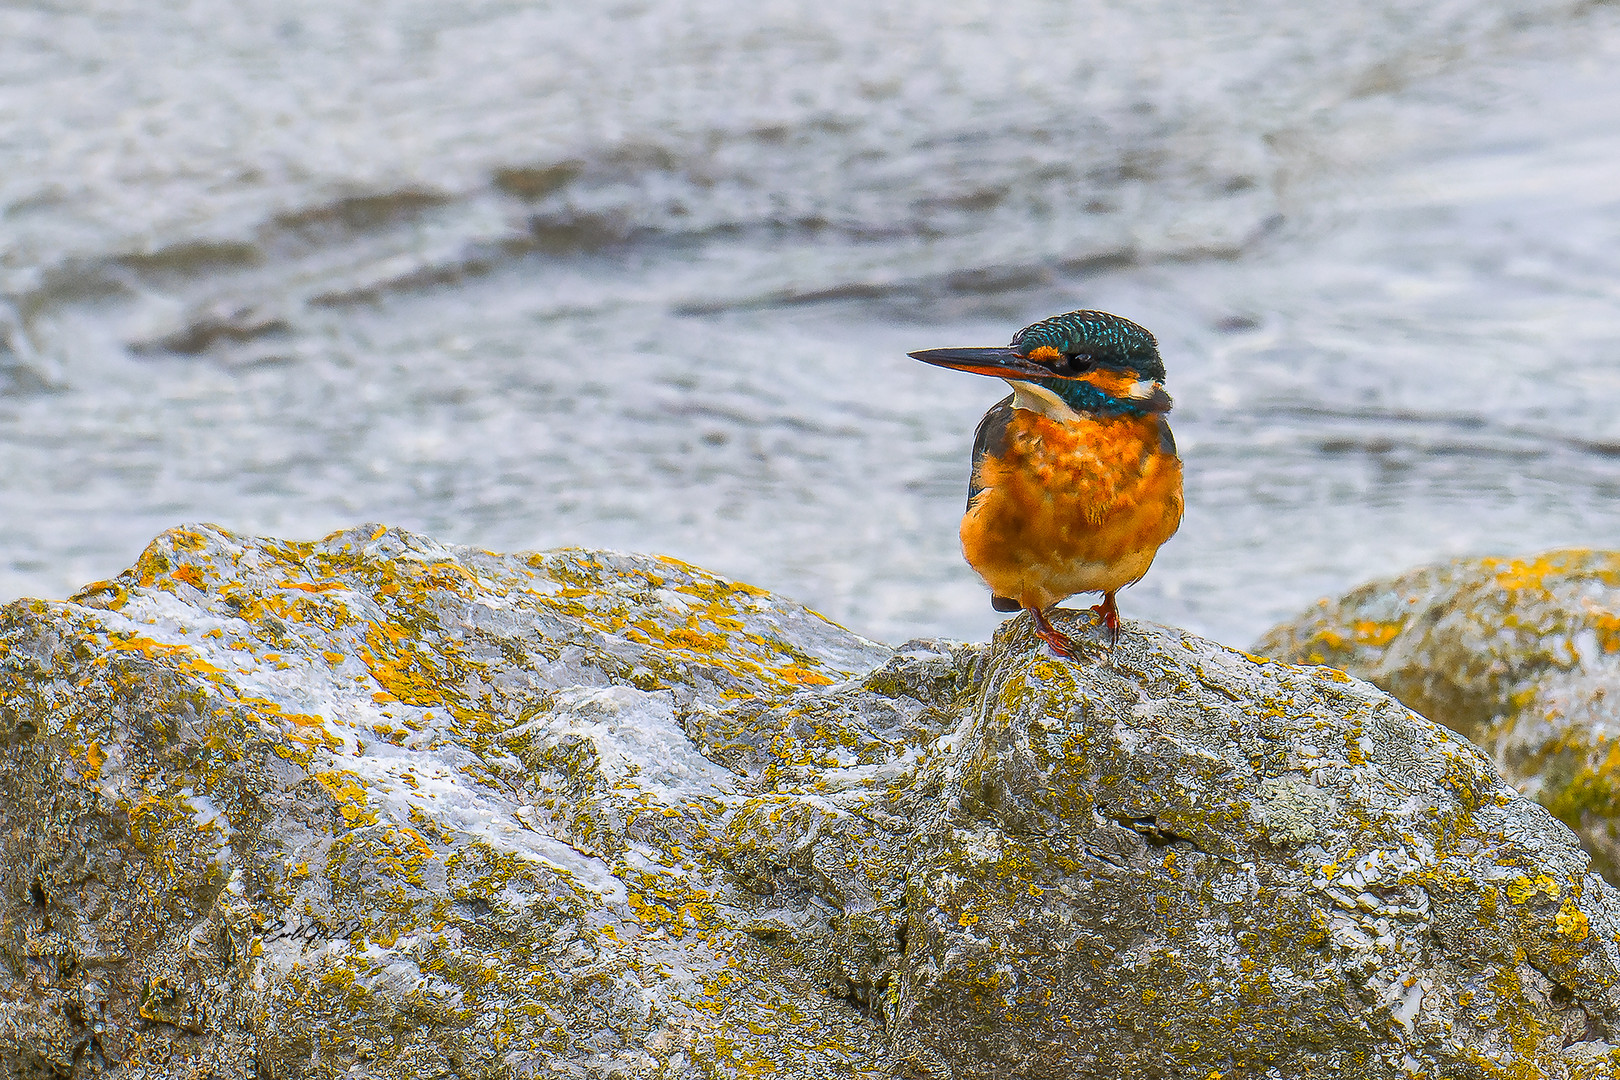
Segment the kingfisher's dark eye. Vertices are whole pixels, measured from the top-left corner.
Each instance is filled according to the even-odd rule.
[[[1061,370],[1071,374],[1082,374],[1091,370],[1095,365],[1091,355],[1082,353],[1065,353],[1057,366]]]

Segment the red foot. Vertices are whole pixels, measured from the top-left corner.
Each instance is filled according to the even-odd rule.
[[[1098,623],[1108,631],[1111,648],[1117,646],[1121,624],[1113,592],[1106,592],[1102,602],[1089,609],[1098,617]]]
[[[1027,609],[1032,617],[1035,631],[1049,646],[1057,656],[1064,658],[1074,658],[1076,647],[1072,640],[1054,627],[1039,609],[1032,607]]]

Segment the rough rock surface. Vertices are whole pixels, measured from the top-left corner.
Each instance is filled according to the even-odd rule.
[[[854,637],[799,607],[666,559],[572,551],[501,557],[373,527],[297,545],[192,526],[160,536],[131,570],[64,603],[20,601],[0,610],[0,1078],[76,1077],[879,1077],[1535,1077],[1598,1080],[1620,1063],[1620,901],[1561,824],[1507,787],[1477,750],[1371,687],[1332,671],[1262,663],[1175,630],[1130,625],[1115,652],[1056,662],[1017,619],[988,647],[915,642],[894,651]]]
[[[1563,550],[1532,557],[1461,559],[1363,585],[1337,601],[1324,600],[1295,620],[1274,628],[1254,646],[1256,652],[1295,662],[1332,665],[1385,688],[1411,708],[1454,729],[1484,748],[1521,792],[1538,800],[1580,835],[1609,881],[1620,881],[1620,552]]]

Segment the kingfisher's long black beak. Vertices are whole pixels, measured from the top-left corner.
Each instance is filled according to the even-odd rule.
[[[926,350],[908,353],[910,357],[933,365],[971,373],[1010,379],[1034,377],[1052,377],[1054,372],[1017,354],[1009,347],[994,348],[950,348]]]

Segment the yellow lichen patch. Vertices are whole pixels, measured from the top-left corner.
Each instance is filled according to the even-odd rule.
[[[794,685],[810,686],[831,685],[835,680],[823,673],[792,665],[774,668],[775,675]]]
[[[184,552],[194,552],[204,550],[209,544],[211,538],[205,534],[195,530],[180,528],[170,530],[164,534],[169,540],[174,550]]]
[[[279,588],[293,589],[316,594],[321,594],[335,591],[346,590],[350,587],[346,582],[328,579],[319,581],[303,582],[287,580],[278,583]]]
[[[268,540],[263,542],[263,549],[283,563],[292,566],[300,566],[313,552],[315,547],[314,543],[283,540]]]
[[[185,564],[175,569],[170,576],[194,588],[200,589],[204,588],[205,580],[203,574],[195,565]]]
[[[335,750],[344,744],[326,728],[326,719],[320,716],[283,711],[278,703],[266,699],[244,695],[234,699],[237,703],[269,728],[280,733],[281,738],[292,747],[277,746],[274,751],[281,756],[290,756],[307,764],[311,752],[318,749]],[[230,709],[215,709],[216,715],[227,715]]]
[[[708,572],[675,558],[661,555],[656,557],[657,561],[673,567],[695,578],[709,578]],[[724,582],[724,587],[729,592],[751,597],[763,598],[771,596],[768,591],[742,582]],[[701,595],[702,591],[691,586],[679,586],[678,591],[689,592],[695,595]]]
[[[1584,941],[1589,935],[1590,929],[1588,917],[1576,906],[1573,897],[1565,897],[1555,917],[1555,924],[1559,933],[1573,941]]]
[[[1324,628],[1317,631],[1313,636],[1312,641],[1326,646],[1328,650],[1335,652],[1343,650],[1350,640],[1333,628]]]
[[[1545,590],[1545,576],[1555,568],[1544,555],[1542,558],[1531,561],[1520,559],[1482,559],[1483,568],[1494,571],[1495,583],[1499,588],[1512,592],[1527,589]]]
[[[369,808],[364,783],[358,775],[348,770],[315,772],[311,775],[327,792],[337,805],[340,814],[347,825],[357,826],[377,824],[378,814]]]
[[[470,598],[485,590],[483,584],[471,571],[455,562],[444,561],[422,562],[400,560],[387,564],[388,579],[377,589],[378,595],[396,596],[402,593],[412,601],[422,598],[431,591],[441,590],[463,598]]]
[[[136,848],[147,854],[160,857],[178,850],[178,826],[189,820],[189,814],[177,807],[173,798],[159,792],[149,792],[127,809],[130,837]]]
[[[1346,761],[1353,767],[1361,767],[1367,765],[1368,759],[1363,744],[1363,734],[1359,725],[1345,731],[1343,735]]]
[[[1521,875],[1508,882],[1503,888],[1511,901],[1518,904],[1526,902],[1539,894],[1544,894],[1551,899],[1557,899],[1561,893],[1561,885],[1549,875],[1541,874],[1533,878]]]
[[[746,631],[746,623],[737,617],[737,610],[734,606],[717,602],[711,602],[702,608],[698,616],[709,622],[720,630],[731,633],[740,633]]]
[[[150,659],[161,657],[178,656],[193,656],[193,651],[187,646],[166,644],[132,632],[122,632],[114,631],[108,635],[107,647],[115,652],[137,652]]]
[[[396,878],[419,888],[427,887],[424,875],[425,868],[440,857],[435,850],[417,830],[408,826],[389,825],[372,837],[383,853],[377,862],[388,878]]]
[[[384,690],[373,698],[378,701],[396,700],[418,706],[449,705],[445,693],[464,679],[469,665],[460,646],[447,641],[431,651],[420,648],[406,629],[389,623],[373,621],[367,624],[364,647],[359,652],[375,680]]]
[[[1400,634],[1404,624],[1400,622],[1387,623],[1370,620],[1359,620],[1352,624],[1352,632],[1358,645],[1381,646],[1387,644]]]
[[[693,627],[690,620],[688,626],[672,628],[666,639],[668,645],[677,649],[714,653],[723,651],[730,647],[732,643],[724,633],[705,631]]]
[[[1602,608],[1588,600],[1584,604],[1589,624],[1593,627],[1603,652],[1610,653],[1620,651],[1620,615]]]
[[[213,664],[199,656],[192,656],[182,660],[178,667],[182,669],[216,682],[220,681],[226,673],[225,670]]]
[[[111,580],[92,582],[77,591],[68,598],[70,603],[116,611],[120,609],[128,602],[128,592],[121,583]]]
[[[1526,759],[1524,767],[1539,774],[1557,777],[1559,782],[1542,793],[1541,800],[1556,817],[1578,831],[1589,814],[1605,819],[1620,815],[1620,740],[1611,739],[1605,731],[1592,731],[1579,726],[1569,726],[1557,738],[1549,740]]]
[[[169,572],[173,567],[169,549],[162,542],[163,538],[159,537],[144,550],[132,569],[132,573],[138,585],[144,588],[152,586],[160,576]]]

